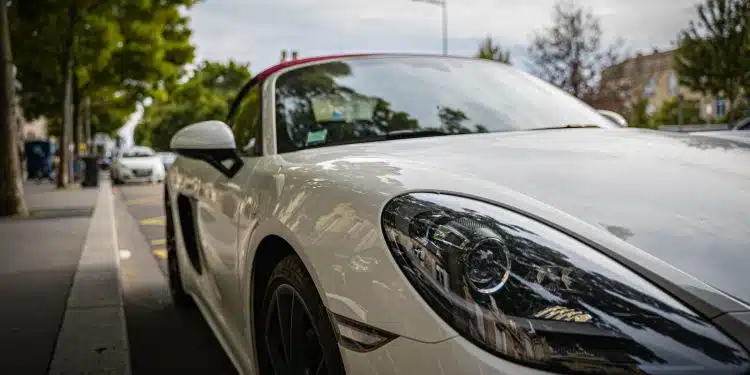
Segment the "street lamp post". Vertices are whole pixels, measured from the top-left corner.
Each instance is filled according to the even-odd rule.
[[[441,6],[442,10],[442,37],[443,51],[443,55],[447,55],[448,44],[447,37],[447,0],[411,0],[417,2],[422,2]]]

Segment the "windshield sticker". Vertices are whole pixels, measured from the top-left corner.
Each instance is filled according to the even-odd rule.
[[[315,145],[318,144],[326,142],[328,130],[326,129],[320,129],[322,130],[308,132],[307,136],[306,145],[307,146]]]

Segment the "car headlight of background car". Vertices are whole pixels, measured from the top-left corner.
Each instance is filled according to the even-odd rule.
[[[568,373],[665,374],[692,374],[696,373],[727,374],[748,371],[748,353],[712,324],[657,287],[610,258],[564,233],[514,212],[476,200],[435,193],[412,193],[395,198],[386,205],[382,218],[385,237],[393,256],[408,280],[433,309],[460,334],[482,348],[505,358],[543,369]]]

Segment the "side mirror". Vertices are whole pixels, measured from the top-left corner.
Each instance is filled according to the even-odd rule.
[[[190,125],[178,131],[172,138],[170,142],[170,148],[179,152],[182,150],[232,150],[236,149],[235,139],[230,127],[221,121],[205,121]]]
[[[225,175],[231,178],[238,172],[243,163],[236,151],[236,144],[235,139],[230,127],[226,124],[220,121],[205,121],[190,125],[178,131],[172,138],[170,142],[170,148],[174,150],[179,154],[186,157],[205,161]]]
[[[606,110],[597,110],[600,114],[617,125],[621,127],[628,127],[628,124],[626,119],[621,115],[615,112]]]

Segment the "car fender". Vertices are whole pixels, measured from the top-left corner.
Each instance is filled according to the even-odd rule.
[[[261,241],[271,235],[279,237],[289,243],[304,264],[312,278],[324,304],[330,312],[406,337],[425,342],[440,342],[457,335],[416,293],[396,265],[382,237],[380,214],[382,207],[390,198],[376,193],[370,199],[360,199],[356,210],[341,203],[356,200],[352,187],[344,183],[323,188],[311,188],[299,181],[311,181],[310,176],[290,174],[283,178],[275,178],[279,183],[277,199],[258,211],[255,223],[240,229],[241,246],[245,249],[238,266],[242,269],[241,295],[252,296],[252,264]],[[244,321],[248,323],[245,334],[252,338],[252,303],[248,303]],[[404,319],[411,316],[416,319]]]

